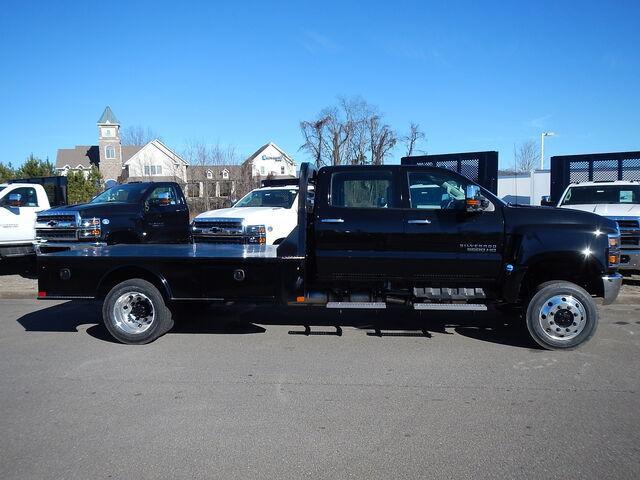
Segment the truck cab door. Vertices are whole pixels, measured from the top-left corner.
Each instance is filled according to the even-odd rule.
[[[174,186],[170,185],[162,185],[154,188],[149,194],[144,203],[144,220],[146,236],[146,241],[154,243],[172,243],[185,238],[188,226],[188,210],[183,198],[177,194]]]
[[[405,245],[407,253],[405,268],[406,277],[433,284],[457,284],[461,286],[495,281],[501,270],[504,244],[504,223],[501,207],[487,200],[481,212],[467,212],[465,206],[465,190],[469,181],[453,172],[408,167],[404,169],[403,185],[406,199],[404,214]]]
[[[364,169],[356,167],[347,167],[336,169],[328,169],[320,173],[324,178],[319,179],[318,184],[324,187],[316,193],[322,196],[315,202],[316,206],[314,235],[315,247],[315,268],[319,279],[330,280],[370,281],[377,279],[381,280],[398,274],[398,257],[402,253],[396,250],[397,238],[403,234],[402,213],[397,176],[398,168],[388,167],[374,169]]]
[[[7,186],[7,191],[0,199],[0,241],[28,242],[35,240],[35,224],[37,212],[43,209],[39,204],[36,189],[32,187],[20,187],[12,189]]]

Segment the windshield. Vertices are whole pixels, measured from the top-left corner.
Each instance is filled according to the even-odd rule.
[[[118,185],[103,192],[90,201],[90,203],[112,203],[116,202],[123,203],[139,203],[147,188],[147,185],[135,184],[127,184],[123,185]]]
[[[240,200],[233,206],[237,207],[275,207],[290,208],[292,205],[297,195],[297,189],[274,189],[272,190],[256,190],[249,193]]]
[[[561,205],[602,204],[636,204],[640,203],[640,185],[591,185],[589,186],[576,186],[569,189],[561,202]]]

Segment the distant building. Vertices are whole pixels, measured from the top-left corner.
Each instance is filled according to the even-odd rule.
[[[108,105],[97,122],[98,130],[98,145],[84,146],[79,146],[69,149],[58,149],[55,168],[59,174],[66,175],[71,171],[79,171],[88,173],[92,166],[97,167],[102,175],[106,188],[122,182],[146,180],[161,181],[169,180],[186,184],[187,176],[187,163],[178,155],[157,139],[150,142],[145,145],[133,146],[121,146],[120,123]]]
[[[193,199],[206,197],[205,205],[225,206],[260,184],[260,180],[268,178],[296,178],[296,163],[290,156],[274,143],[270,142],[262,146],[240,164],[230,165],[204,165],[192,166],[157,138],[144,145],[128,146],[121,145],[120,122],[108,105],[97,122],[98,134],[98,145],[78,146],[58,150],[55,167],[59,174],[66,175],[72,171],[80,171],[87,175],[92,167],[98,167],[107,188],[119,183],[125,183],[131,181],[176,181],[184,186],[187,196]]]
[[[258,149],[239,165],[189,166],[187,170],[188,183],[187,188],[187,194],[191,199],[208,197],[211,201],[207,203],[210,208],[217,208],[230,205],[231,201],[239,198],[252,189],[259,186],[262,179],[271,178],[296,178],[296,162],[273,142],[269,142]]]

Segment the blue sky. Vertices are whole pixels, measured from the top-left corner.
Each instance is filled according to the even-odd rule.
[[[514,144],[539,137],[541,131],[553,130],[559,135],[545,142],[548,155],[640,149],[640,2],[455,2],[376,2],[265,2],[144,2],[30,1],[8,0],[0,13],[0,161],[20,164],[29,153],[54,160],[58,148],[97,143],[96,121],[106,105],[110,105],[124,126],[141,125],[157,131],[168,145],[181,152],[188,140],[235,145],[240,153],[248,154],[271,139],[301,162],[299,121],[313,118],[320,109],[336,102],[336,97],[358,95],[378,106],[392,126],[402,133],[411,121],[420,123],[428,138],[425,149],[430,153],[484,150],[498,150],[503,168],[511,164]],[[402,155],[398,148],[394,162]]]

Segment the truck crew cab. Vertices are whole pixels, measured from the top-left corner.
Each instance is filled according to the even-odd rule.
[[[280,245],[223,245],[209,244],[140,246],[118,245],[48,254],[39,257],[39,297],[61,299],[94,298],[103,302],[103,319],[112,336],[125,343],[148,343],[168,331],[173,324],[172,311],[182,303],[268,303],[332,309],[372,309],[407,308],[423,311],[485,310],[495,306],[521,307],[530,336],[546,349],[575,348],[593,336],[599,319],[594,297],[601,297],[606,305],[615,300],[622,282],[618,271],[620,236],[616,223],[591,213],[570,210],[510,206],[460,174],[446,169],[421,166],[331,166],[316,170],[308,164],[301,165],[298,198],[307,198],[310,185],[314,185],[315,201],[299,202],[297,226]]]
[[[87,203],[46,210],[38,213],[36,223],[37,249],[42,253],[64,250],[91,245],[110,245],[122,243],[166,243],[189,242],[189,214],[187,204],[180,186],[174,182],[140,182],[117,185],[101,193]]]

